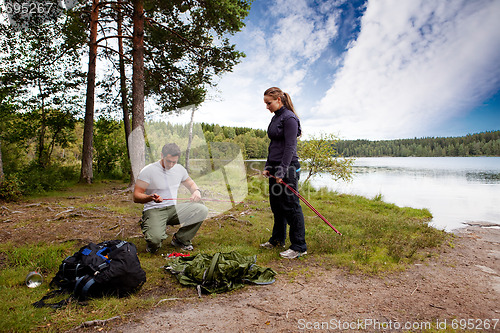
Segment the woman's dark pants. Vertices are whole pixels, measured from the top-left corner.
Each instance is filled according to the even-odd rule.
[[[291,243],[290,249],[301,252],[305,252],[307,248],[305,240],[305,228],[304,219],[299,197],[297,196],[283,184],[277,184],[275,178],[271,177],[269,179],[270,203],[271,209],[274,215],[274,223],[272,235],[268,242],[274,245],[285,245],[287,224],[290,226],[289,235]],[[298,192],[298,183],[300,175],[300,164],[297,162],[292,162],[285,175],[284,182]],[[275,174],[277,167],[268,168],[272,176]]]

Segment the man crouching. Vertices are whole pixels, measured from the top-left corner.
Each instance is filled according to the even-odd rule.
[[[166,225],[180,225],[179,229],[173,236],[170,244],[185,251],[193,251],[193,246],[191,241],[200,227],[203,221],[208,216],[208,208],[200,202],[201,198],[201,191],[196,184],[189,176],[187,170],[181,165],[177,163],[181,153],[180,148],[174,143],[170,143],[163,146],[160,160],[146,166],[140,171],[135,184],[133,195],[134,202],[144,204],[141,222],[141,226],[147,245],[147,251],[153,253],[158,251],[162,245],[162,241],[167,239]],[[181,183],[191,192],[190,202],[176,204],[177,194]]]

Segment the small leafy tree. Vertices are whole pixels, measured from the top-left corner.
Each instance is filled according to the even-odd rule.
[[[311,177],[316,174],[322,172],[326,172],[333,176],[336,181],[340,179],[348,181],[352,179],[352,164],[354,163],[354,159],[350,158],[344,158],[338,155],[335,146],[339,140],[334,134],[320,134],[319,137],[313,137],[307,141],[300,141],[298,147],[298,153],[302,161],[303,167],[309,171],[305,182],[308,182]]]

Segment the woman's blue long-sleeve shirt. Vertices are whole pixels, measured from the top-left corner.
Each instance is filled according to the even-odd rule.
[[[297,139],[301,134],[301,128],[299,119],[293,112],[284,107],[274,112],[274,115],[268,127],[268,136],[271,140],[268,150],[268,156],[266,164],[266,168],[271,166],[276,167],[275,177],[280,178],[284,178],[286,172],[289,166],[292,161],[298,161],[297,148]]]

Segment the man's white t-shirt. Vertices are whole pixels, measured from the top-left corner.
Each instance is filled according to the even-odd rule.
[[[144,211],[153,208],[157,208],[164,207],[176,204],[178,190],[181,183],[188,179],[188,174],[186,169],[180,164],[175,164],[172,168],[168,170],[163,167],[159,160],[146,166],[141,170],[138,176],[138,179],[149,184],[146,189],[145,193],[149,195],[156,193],[164,199],[175,199],[173,200],[163,200],[162,202],[158,203],[151,201],[144,204]]]

